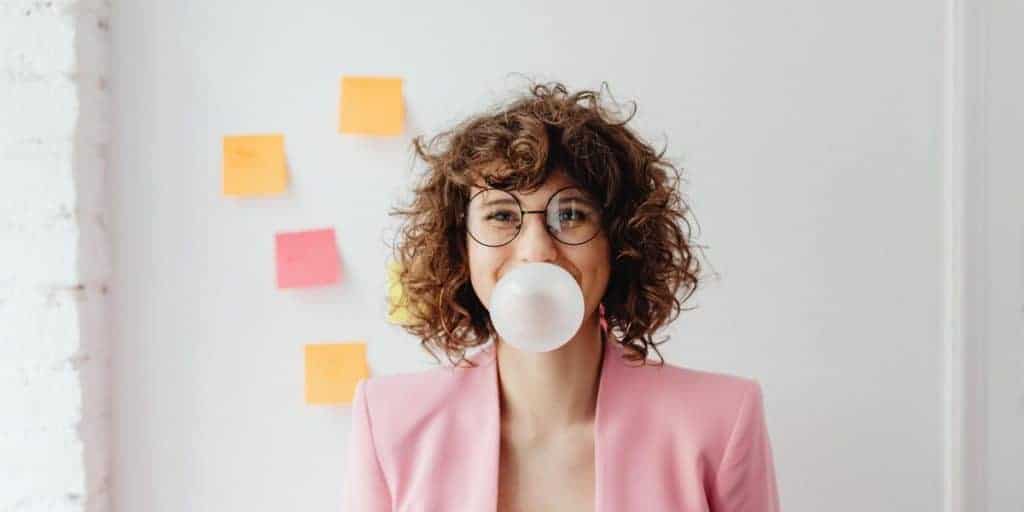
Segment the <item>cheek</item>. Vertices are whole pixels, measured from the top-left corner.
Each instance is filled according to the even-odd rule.
[[[607,242],[599,239],[593,248],[594,250],[588,252],[585,256],[587,270],[586,274],[589,281],[586,292],[596,300],[599,301],[603,295],[610,277],[611,267],[609,248]]]
[[[498,266],[499,260],[492,250],[481,250],[485,248],[475,247],[471,245],[467,251],[470,279],[472,286],[477,297],[483,305],[489,309],[489,298],[495,284],[495,276]]]

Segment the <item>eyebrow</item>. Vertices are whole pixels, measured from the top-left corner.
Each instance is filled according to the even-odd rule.
[[[569,200],[576,200],[584,202],[593,206],[597,203],[580,192],[573,192],[563,197],[562,199]],[[498,199],[493,199],[484,202],[484,206],[503,205],[507,204],[512,205],[518,204],[515,200],[507,198],[502,198]]]
[[[596,205],[596,201],[590,197],[579,192],[575,192],[566,196],[568,197],[563,197],[563,199],[572,200],[576,200],[585,202],[592,205]]]
[[[489,200],[484,202],[484,206],[489,206],[503,204],[518,204],[514,200],[507,198],[503,198],[499,199],[495,199]]]

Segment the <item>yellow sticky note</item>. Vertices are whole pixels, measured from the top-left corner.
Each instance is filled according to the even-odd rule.
[[[407,325],[411,323],[412,319],[407,307],[408,306],[401,283],[399,281],[399,276],[401,269],[401,264],[391,259],[388,264],[388,321],[393,324],[402,325]]]
[[[305,346],[305,397],[308,404],[322,405],[327,404],[350,404],[353,400],[357,382],[370,376],[366,359],[366,345],[362,342],[344,343],[309,344]]]
[[[245,135],[224,136],[223,141],[223,194],[227,196],[260,196],[281,194],[285,191],[287,183],[287,172],[284,147],[284,136],[279,134]]]
[[[383,77],[357,77],[347,76],[342,78],[341,90],[339,131],[343,133],[377,135],[400,135],[403,129],[404,111],[402,93],[402,79]]]

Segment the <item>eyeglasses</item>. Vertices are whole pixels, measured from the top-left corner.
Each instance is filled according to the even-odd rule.
[[[464,216],[468,233],[476,242],[489,247],[499,247],[507,244],[516,238],[522,229],[524,216],[528,214],[544,214],[546,230],[559,242],[569,245],[582,245],[595,238],[601,228],[601,208],[582,188],[570,186],[558,190],[549,198],[545,209],[528,211],[523,209],[517,197],[506,191],[495,189],[484,189],[473,195],[469,202]]]

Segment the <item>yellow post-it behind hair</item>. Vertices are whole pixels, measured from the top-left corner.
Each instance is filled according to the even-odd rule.
[[[308,404],[322,405],[327,404],[350,404],[354,397],[356,386],[359,381],[368,377],[369,373],[366,358],[366,345],[362,342],[346,343],[310,344],[305,346],[305,397]]]
[[[408,325],[412,323],[412,319],[408,310],[408,306],[399,277],[401,266],[397,261],[390,260],[388,264],[388,321],[393,324],[402,325]]]
[[[402,79],[382,77],[342,77],[339,132],[351,134],[384,135],[400,135],[403,129],[404,111],[402,93]]]
[[[287,172],[284,147],[284,136],[279,134],[247,135],[224,136],[223,141],[223,194],[227,196],[260,196],[281,194],[285,191],[287,183]]]

